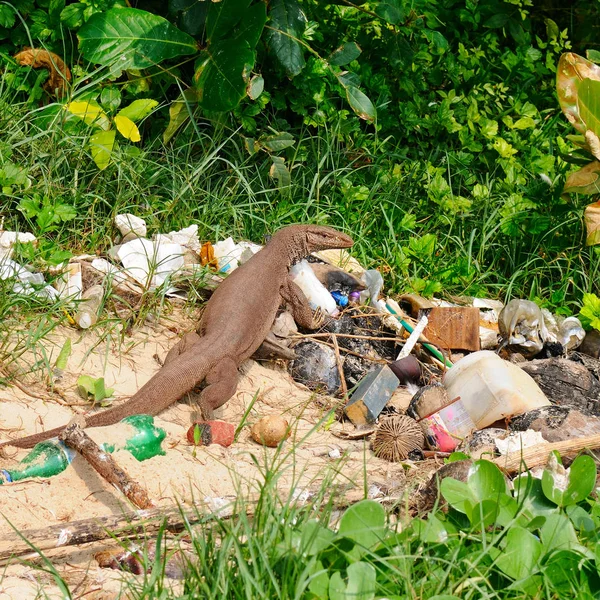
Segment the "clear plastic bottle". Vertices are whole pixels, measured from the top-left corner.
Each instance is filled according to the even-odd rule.
[[[75,320],[79,327],[86,330],[97,322],[98,316],[104,293],[104,289],[102,285],[94,285],[82,294],[82,299],[79,305],[78,310],[75,316]]]

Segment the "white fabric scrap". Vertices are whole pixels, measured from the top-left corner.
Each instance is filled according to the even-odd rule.
[[[16,242],[24,243],[28,243],[36,241],[36,238],[33,234],[25,232],[25,233],[9,231],[2,231],[0,234],[0,259],[5,257],[9,259],[12,255],[14,246]]]
[[[16,279],[13,287],[13,291],[18,294],[27,295],[32,295],[53,300],[59,297],[58,292],[51,285],[46,285],[40,289],[35,289],[35,286],[45,284],[44,276],[40,273],[33,273],[8,257],[0,258],[0,279],[4,280],[9,279]]]
[[[130,276],[144,286],[153,289],[163,284],[168,277],[183,267],[184,263],[183,250],[180,244],[154,242],[143,238],[137,238],[121,246],[116,254]]]

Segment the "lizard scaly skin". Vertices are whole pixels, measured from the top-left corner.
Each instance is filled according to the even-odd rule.
[[[130,415],[139,414],[158,414],[205,380],[207,384],[200,396],[200,407],[205,418],[211,419],[214,410],[229,400],[236,391],[239,365],[253,354],[265,339],[271,328],[282,299],[286,302],[298,325],[315,329],[314,315],[305,296],[289,276],[288,270],[294,263],[313,252],[325,249],[351,247],[353,242],[350,237],[329,227],[309,225],[292,225],[277,231],[267,245],[225,279],[212,295],[205,308],[197,334],[188,334],[169,353],[164,365],[139,391],[123,404],[85,417],[85,426],[91,427],[111,425]],[[65,427],[60,427],[20,439],[3,442],[0,447],[7,445],[28,448],[44,440],[57,436]]]

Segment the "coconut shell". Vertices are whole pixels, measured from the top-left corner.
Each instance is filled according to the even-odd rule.
[[[271,415],[262,418],[254,424],[251,430],[252,439],[258,443],[270,447],[276,447],[280,442],[289,437],[290,433],[289,424],[286,419],[279,415]]]
[[[382,418],[376,430],[372,442],[372,448],[375,456],[393,462],[397,462],[408,458],[408,454],[415,449],[422,449],[424,446],[424,435],[422,429],[416,421],[407,415],[398,415]]]

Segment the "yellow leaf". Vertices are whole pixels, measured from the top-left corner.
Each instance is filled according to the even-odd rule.
[[[107,131],[110,127],[109,119],[99,106],[83,101],[75,101],[66,105],[66,109],[71,113],[81,119],[86,123],[100,128]]]
[[[91,136],[89,142],[90,151],[93,159],[99,169],[104,170],[109,164],[112,151],[115,142],[116,132],[115,129],[107,131],[101,131]]]
[[[125,116],[120,116],[118,115],[114,117],[114,121],[118,131],[126,138],[134,142],[140,141],[141,137],[138,128],[132,120]]]

